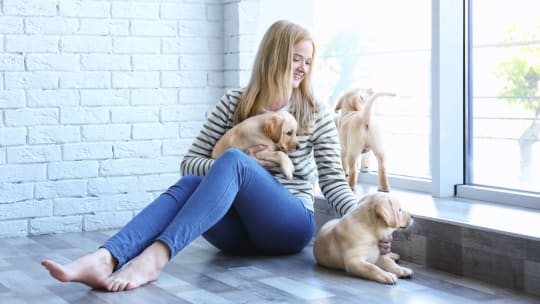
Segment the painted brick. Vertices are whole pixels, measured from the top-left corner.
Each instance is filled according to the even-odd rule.
[[[159,38],[151,37],[118,37],[113,39],[113,53],[130,54],[139,54],[143,53],[152,54],[157,54],[161,52],[161,42]]]
[[[125,123],[148,122],[159,122],[159,108],[155,107],[127,107],[125,108],[117,108],[111,109],[111,119],[112,123]]]
[[[62,197],[84,197],[86,194],[86,180],[74,180],[66,181],[60,180],[62,181],[51,181],[35,183],[35,188],[34,199],[46,199]]]
[[[223,35],[222,24],[219,22],[210,22],[202,20],[179,20],[178,36],[183,37],[218,37]]]
[[[177,140],[171,140],[163,141],[162,146],[162,155],[165,156],[183,156],[188,150],[193,142],[193,140],[191,139],[179,139]],[[178,168],[180,168],[179,165]]]
[[[110,3],[104,1],[78,0],[59,0],[58,3],[59,15],[63,16],[80,17],[90,17],[103,18],[110,17]]]
[[[145,187],[146,191],[157,191],[162,192],[172,185],[173,185],[181,178],[179,174],[175,173],[176,174],[169,174],[149,175],[141,176],[140,178]]]
[[[84,229],[87,231],[92,231],[104,229],[109,229],[121,227],[125,225],[133,216],[131,212],[127,211],[122,212],[108,213],[102,213],[94,215],[86,215],[84,218]]]
[[[24,163],[39,163],[53,161],[59,161],[61,158],[61,146],[49,145],[47,146],[32,146],[10,147],[7,148],[7,160],[9,164]]]
[[[15,17],[7,16],[3,15],[0,19],[0,34],[12,34],[23,33],[24,29],[23,22],[23,18],[19,17]]]
[[[202,103],[211,104],[216,104],[226,91],[222,88],[181,88],[179,91],[179,99],[181,104],[198,104]]]
[[[0,109],[20,108],[24,107],[25,101],[25,95],[23,90],[4,90],[0,91]],[[1,138],[0,136],[0,140],[1,142]]]
[[[91,179],[88,180],[88,194],[94,196],[98,196],[118,194],[130,192],[129,191],[134,188],[141,188],[141,185],[137,178],[133,176],[121,176],[119,177],[111,177]]]
[[[28,144],[60,144],[80,141],[80,134],[79,127],[71,126],[61,126],[57,127],[38,127],[30,128],[28,132]]]
[[[161,154],[161,143],[158,141],[134,141],[130,142],[123,142],[115,143],[113,147],[114,153],[114,158],[158,158]]]
[[[18,164],[16,165],[12,165],[0,166],[0,183],[9,182],[25,182],[46,181],[46,164]]]
[[[103,159],[113,158],[113,149],[112,144],[106,143],[77,143],[73,144],[69,144],[63,145],[62,156],[63,160],[80,160]]]
[[[161,117],[163,122],[183,121],[196,120],[205,120],[205,113],[208,109],[208,106],[204,104],[198,104],[196,105],[184,105],[168,106],[162,107],[161,112]]]
[[[30,229],[29,234],[33,235],[46,234],[58,232],[78,232],[82,231],[82,216],[67,216],[63,217],[55,217],[39,218],[30,220]]]
[[[77,33],[79,23],[77,19],[57,17],[49,17],[45,18],[39,17],[32,18],[26,18],[24,22],[25,26],[25,32],[28,34],[47,34],[66,35],[73,34]]]
[[[182,87],[206,87],[207,83],[207,73],[202,71],[183,71],[179,72],[162,72],[162,87],[175,87],[173,88]]]
[[[115,89],[111,89],[109,90],[83,90],[80,92],[81,96],[81,105],[86,106],[107,106],[124,105],[128,105],[129,103],[130,94],[129,90]]]
[[[103,89],[111,87],[111,76],[109,72],[60,72],[59,75],[59,80],[60,88],[81,89],[81,88],[92,89]]]
[[[51,89],[58,88],[59,80],[59,73],[55,72],[5,72],[5,89]]]
[[[166,19],[176,19],[187,20],[191,19],[196,20],[205,20],[206,16],[206,9],[205,4],[201,4],[197,3],[196,4],[188,3],[176,4],[178,3],[165,3],[161,5],[161,18]]]
[[[0,204],[0,220],[12,219],[16,219],[36,217],[43,217],[52,215],[52,201],[48,200],[38,201],[30,200],[15,203],[5,204]]]
[[[159,72],[113,72],[112,79],[112,83],[114,88],[159,88],[160,78]]]
[[[0,71],[21,71],[25,69],[24,62],[24,58],[22,55],[12,54],[0,54]]]
[[[178,31],[177,26],[177,22],[169,21],[154,21],[156,20],[148,21],[135,21],[135,20],[131,22],[131,34],[137,36],[156,36],[163,37],[172,36],[176,36]]]
[[[28,71],[42,70],[49,71],[47,70],[64,71],[75,71],[80,69],[80,60],[78,55],[53,55],[47,54],[43,55],[30,54],[26,56],[26,67]]]
[[[183,138],[195,138],[199,133],[202,128],[204,122],[202,121],[195,121],[191,122],[184,122],[180,124],[180,137]]]
[[[112,2],[112,18],[122,18],[145,19],[158,19],[160,14],[159,13],[159,3],[144,3],[122,2]]]
[[[5,121],[7,126],[23,126],[46,125],[54,125],[58,124],[59,120],[59,114],[57,109],[31,109],[9,110],[5,110]]]
[[[30,107],[60,107],[61,109],[66,106],[75,106],[79,104],[79,96],[77,91],[73,90],[27,90],[27,105]]]
[[[120,70],[131,70],[131,61],[130,56],[125,55],[97,54],[92,54],[88,55],[82,55],[82,69],[87,70],[91,70],[95,71],[98,70],[104,71],[103,70],[111,71]]]
[[[27,133],[26,128],[18,127],[20,128],[7,128],[4,127],[0,128],[0,146],[5,146],[22,145],[26,143],[26,135]]]
[[[60,47],[62,52],[85,53],[108,53],[112,51],[112,40],[110,37],[92,36],[65,36],[60,39]]]
[[[57,216],[72,215],[91,214],[95,212],[112,211],[116,210],[116,205],[110,202],[109,198],[105,197],[86,197],[84,198],[58,198],[53,200],[54,206],[54,215]]]
[[[129,34],[129,20],[101,19],[81,19],[79,27],[79,33],[83,34],[94,35],[106,35],[121,36],[125,36]]]
[[[130,159],[106,160],[101,163],[100,174],[103,176],[120,176],[159,173],[167,173],[178,172],[179,162],[178,158],[174,157],[158,157],[160,158],[146,159]]]
[[[178,99],[178,93],[176,89],[136,89],[131,91],[131,105],[158,105],[173,104],[177,103]]]
[[[180,57],[180,69],[183,70],[219,70],[219,71],[223,70],[223,54],[208,55],[204,54],[205,55],[191,55],[187,54]]]
[[[174,138],[178,138],[178,125],[171,123],[167,124],[155,123],[146,123],[142,124],[133,124],[133,139],[139,140],[160,139]]]
[[[23,237],[27,235],[28,235],[28,222],[25,220],[11,220],[9,221],[0,221],[0,238],[19,237]]]
[[[109,117],[109,110],[105,108],[100,108],[68,107],[70,108],[65,107],[61,109],[60,120],[62,124],[76,125],[93,124],[105,124],[110,122]]]
[[[29,183],[0,183],[0,204],[5,203],[10,203],[28,200],[31,200],[33,197],[33,184]]]
[[[172,55],[134,55],[132,57],[134,70],[144,70],[151,71],[156,70],[160,71],[173,70],[178,70],[179,66],[179,60],[178,56]]]
[[[49,179],[53,180],[68,179],[80,179],[97,177],[98,173],[99,163],[96,161],[64,161],[62,162],[53,162],[48,164],[48,169],[47,171]]]
[[[32,35],[19,35],[21,36],[5,35],[5,51],[10,52],[33,53],[31,52],[48,53],[55,53],[59,51],[59,38],[54,36]]]
[[[56,8],[57,0],[42,0],[38,1],[32,0],[3,0],[3,5],[4,13],[9,15],[40,16],[52,16],[56,15]]]
[[[82,139],[85,141],[100,141],[123,140],[129,140],[131,136],[131,127],[128,125],[98,125],[94,126],[90,125],[82,127]]]
[[[177,54],[192,53],[205,53],[209,51],[208,43],[208,39],[199,37],[191,37],[187,38],[179,37],[177,38],[164,38],[162,41],[162,45],[163,53],[173,53]]]

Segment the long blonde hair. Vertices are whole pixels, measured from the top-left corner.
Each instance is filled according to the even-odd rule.
[[[311,83],[311,77],[316,49],[315,44],[309,32],[304,28],[292,22],[281,20],[273,23],[263,37],[256,55],[250,80],[241,97],[238,105],[234,114],[234,123],[238,123],[247,118],[260,113],[264,111],[264,107],[269,100],[290,100],[290,111],[298,121],[299,133],[304,133],[310,126],[319,107],[315,99]],[[313,54],[310,68],[298,88],[292,88],[292,74],[293,48],[296,44],[309,39],[313,46]]]

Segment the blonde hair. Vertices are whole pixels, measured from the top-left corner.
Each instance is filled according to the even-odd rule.
[[[263,37],[256,55],[250,80],[241,97],[238,105],[234,114],[234,122],[238,123],[247,118],[260,113],[264,111],[264,107],[269,100],[290,100],[290,112],[298,120],[299,133],[304,133],[311,124],[319,107],[315,100],[311,82],[311,77],[316,49],[315,44],[309,32],[304,28],[294,23],[282,20],[273,23]],[[293,48],[296,44],[309,39],[313,46],[313,53],[311,63],[311,67],[297,89],[292,87],[292,74]]]

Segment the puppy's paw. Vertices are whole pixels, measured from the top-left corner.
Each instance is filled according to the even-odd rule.
[[[388,256],[393,260],[396,262],[398,262],[400,259],[400,255],[394,252],[390,252],[389,254],[388,252]]]
[[[286,179],[292,179],[292,176],[295,170],[294,164],[292,162],[289,158],[285,158],[287,159],[286,164],[283,164],[282,167],[283,174],[288,178]]]
[[[393,284],[397,283],[398,279],[398,277],[396,274],[389,272],[384,271],[384,272],[381,273],[376,275],[376,276],[374,279],[378,282],[385,284]]]
[[[413,270],[410,269],[405,267],[398,267],[396,275],[401,278],[407,278],[412,277],[413,273]]]
[[[387,188],[378,188],[378,192],[386,192],[387,193],[391,191]]]

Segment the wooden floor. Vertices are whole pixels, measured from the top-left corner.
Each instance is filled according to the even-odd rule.
[[[401,263],[414,269],[416,275],[411,279],[401,279],[396,285],[385,285],[349,276],[342,272],[329,270],[315,265],[310,246],[298,255],[280,257],[233,257],[223,255],[202,239],[198,239],[173,259],[166,267],[159,280],[153,283],[132,291],[113,293],[95,291],[76,283],[60,283],[51,278],[39,263],[45,257],[64,263],[94,250],[115,231],[47,235],[25,238],[0,239],[0,303],[211,303],[419,303],[540,303],[540,298],[531,297],[470,280],[423,268],[406,262]]]

